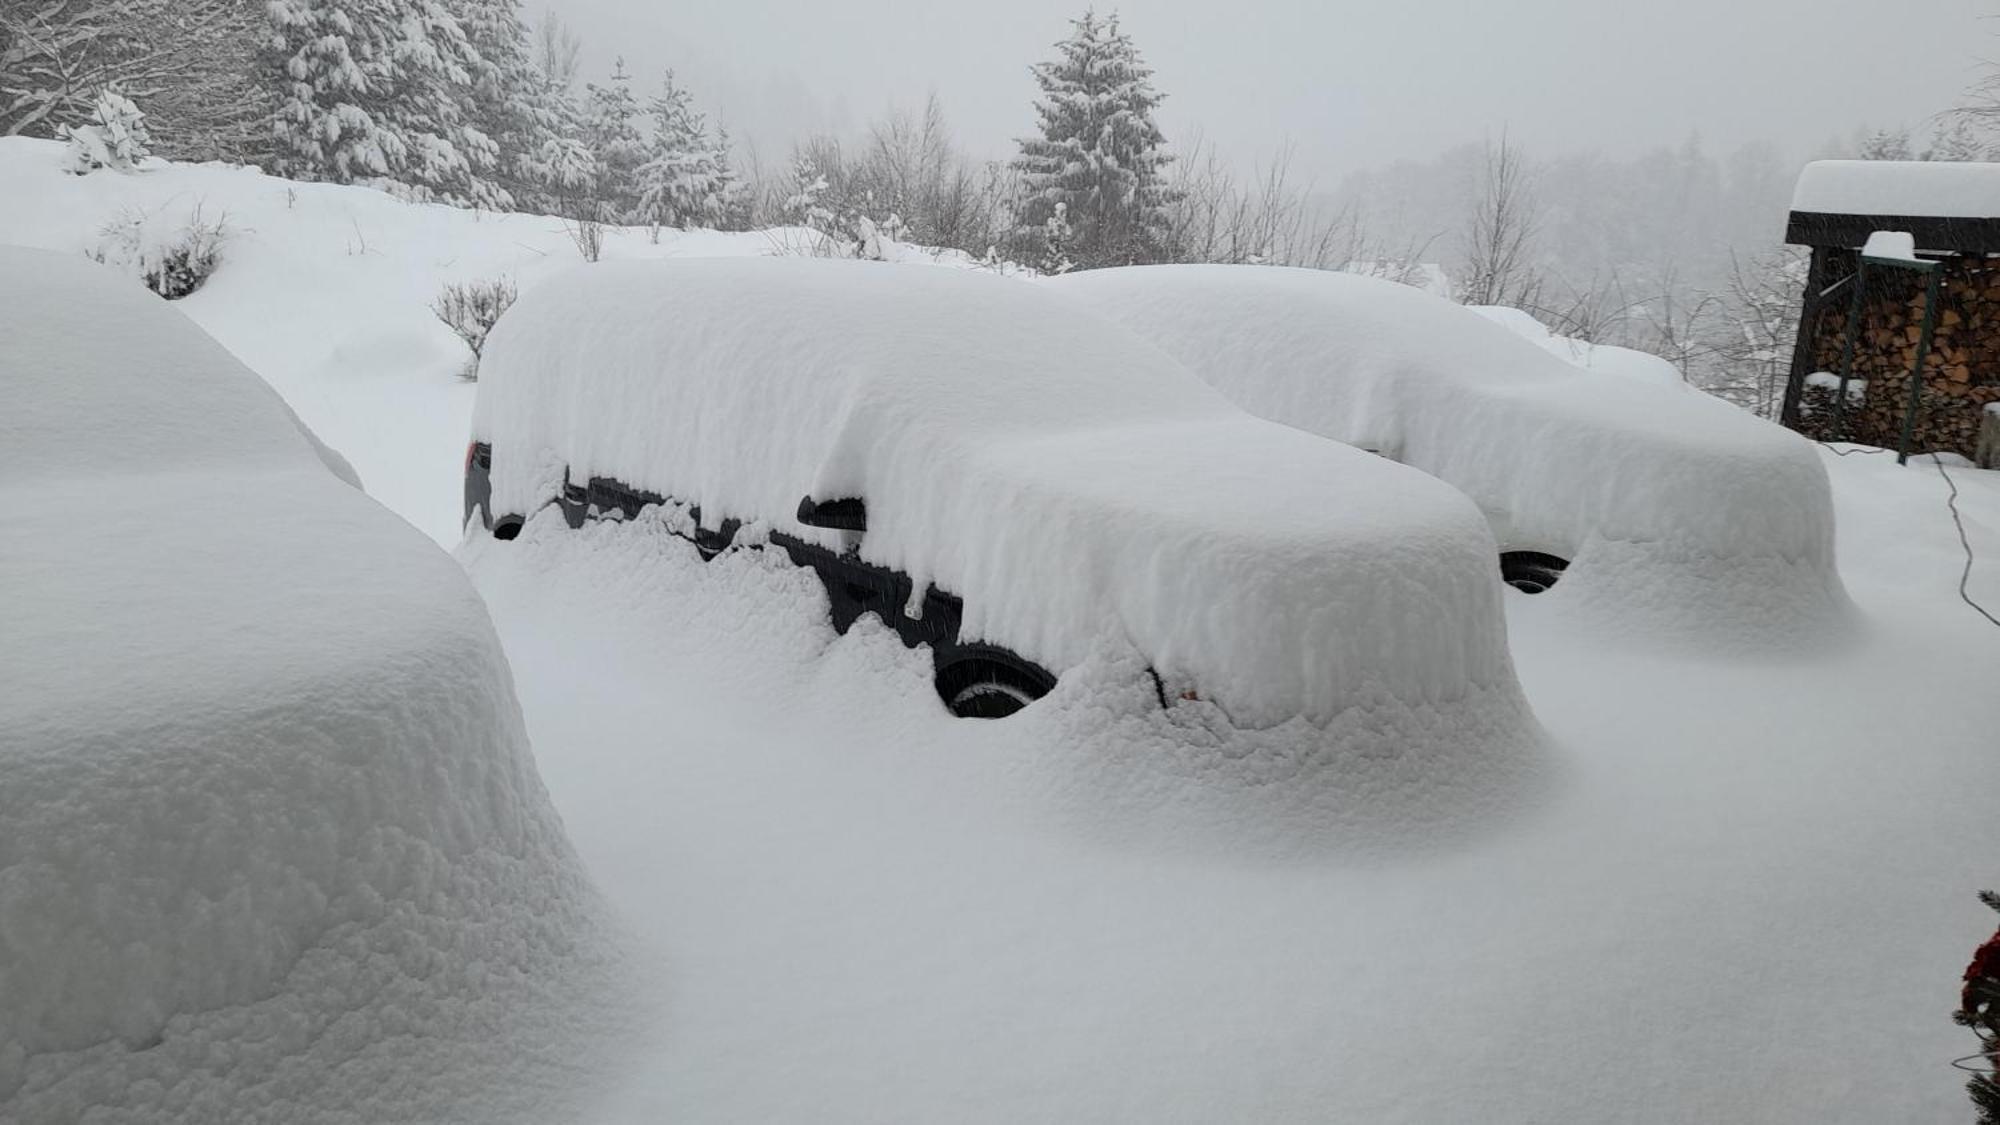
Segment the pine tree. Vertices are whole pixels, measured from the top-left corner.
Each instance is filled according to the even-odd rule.
[[[471,71],[480,61],[457,19],[439,0],[271,0],[272,39],[267,57],[281,87],[274,122],[276,171],[291,178],[376,183],[395,188],[414,198],[499,207],[506,199],[487,176],[498,158],[494,144],[473,122]]]
[[[533,176],[532,157],[553,134],[558,121],[542,101],[543,81],[534,64],[527,31],[520,17],[518,0],[458,0],[458,17],[472,54],[470,63],[473,124],[492,141],[495,152],[492,175],[495,198],[505,197],[503,206],[511,208],[527,204],[540,186]]]
[[[1086,10],[1067,39],[1057,44],[1057,58],[1035,65],[1032,71],[1042,94],[1036,105],[1041,136],[1023,139],[1014,166],[1020,172],[1027,201],[1020,217],[1021,231],[1030,238],[1040,238],[1056,204],[1064,203],[1071,236],[1069,256],[1081,269],[1155,259],[1163,254],[1167,207],[1174,197],[1162,171],[1171,158],[1151,114],[1164,98],[1150,83],[1151,74],[1130,38],[1119,29],[1116,16],[1102,21]]]
[[[637,125],[638,107],[630,88],[630,79],[622,57],[617,59],[607,85],[588,84],[583,123],[583,139],[593,153],[597,164],[596,201],[599,213],[593,217],[607,223],[623,224],[635,221],[639,203],[638,168],[648,160],[647,144]]]
[[[835,218],[834,212],[821,201],[829,188],[829,182],[811,153],[801,150],[794,153],[792,172],[795,190],[784,202],[783,209],[787,221],[825,234],[832,228]]]
[[[1878,129],[1866,135],[1858,146],[1859,159],[1867,160],[1902,161],[1914,159],[1907,131],[1899,129]]]
[[[647,109],[653,120],[654,133],[648,159],[635,172],[640,194],[636,212],[637,221],[657,227],[661,225],[684,228],[721,219],[719,171],[702,116],[692,108],[690,92],[676,85],[671,69],[666,74],[661,93],[650,100]]]
[[[107,87],[99,93],[90,120],[81,126],[65,126],[59,134],[69,141],[68,157],[72,171],[81,174],[101,167],[130,172],[148,155],[150,139],[144,115],[136,105],[115,88]]]
[[[1935,128],[1930,145],[1921,155],[1921,160],[1945,162],[1977,162],[1986,158],[1989,147],[1980,137],[1970,121],[1960,116],[1948,125],[1941,123]]]

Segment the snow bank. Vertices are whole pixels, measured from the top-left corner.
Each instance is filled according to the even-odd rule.
[[[1483,317],[1405,286],[1334,273],[1274,267],[1135,267],[1082,273],[1046,282],[1052,288],[1141,332],[1254,413],[1385,454],[1461,488],[1487,514],[1504,548],[1546,551],[1573,560],[1569,574],[1550,596],[1651,633],[1692,633],[1711,643],[1723,627],[1752,643],[1843,618],[1847,604],[1833,560],[1833,523],[1826,474],[1806,441],[1709,396],[1587,376]]]
[[[8,527],[0,583],[13,592],[0,616],[0,997],[0,1119],[80,1120],[85,1106],[216,1121],[265,1113],[397,1035],[443,1039],[484,990],[521,999],[518,984],[555,974],[587,933],[586,889],[534,769],[505,664],[478,598],[450,558],[340,479],[270,389],[165,302],[81,256],[4,248],[0,252],[0,509]],[[396,1072],[392,1050],[376,1070],[344,1072],[363,1088]],[[365,1103],[367,1088],[334,1095]]]
[[[1953,218],[1983,218],[2000,216],[2000,164],[1986,162],[1826,160],[1807,163],[1797,182],[1792,203],[1794,212]]]
[[[1589,371],[1689,391],[1694,391],[1673,364],[1662,357],[1635,349],[1595,343],[1557,335],[1526,311],[1506,306],[1467,306],[1474,312],[1505,327],[1561,359]]]
[[[1479,689],[1512,690],[1490,535],[1466,500],[1422,475],[1243,413],[1147,344],[1028,284],[980,274],[845,262],[713,261],[590,266],[524,296],[492,331],[482,364],[473,433],[493,445],[494,512],[530,512],[551,499],[565,463],[574,479],[603,475],[698,504],[708,522],[763,519],[790,533],[836,544],[839,533],[800,527],[791,519],[801,498],[864,497],[869,509],[861,556],[964,597],[966,634],[1007,646],[1060,672],[1109,640],[1128,640],[1168,679],[1219,702],[1237,722],[1256,727],[1303,715],[1322,722],[1381,691],[1405,702],[1451,703]]]

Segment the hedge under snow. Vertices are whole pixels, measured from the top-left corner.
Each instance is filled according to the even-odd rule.
[[[454,1011],[561,962],[587,916],[585,887],[533,765],[506,666],[480,601],[453,560],[355,488],[344,462],[309,438],[275,393],[172,307],[117,272],[74,256],[0,247],[0,507],[8,526],[0,586],[22,594],[0,608],[0,1119],[73,1120],[123,1104],[203,1120],[285,1114],[266,1103],[391,1034],[438,1037]],[[366,1101],[371,1080],[346,1070],[349,1100]],[[272,1087],[293,1053],[319,1061]],[[365,1017],[395,996],[399,1010]]]
[[[1148,266],[1080,273],[1046,282],[1047,288],[1139,331],[1251,412],[1392,457],[1446,481],[1473,499],[1490,520],[1503,548],[1548,552],[1573,561],[1570,572],[1550,596],[1560,601],[1600,600],[1621,613],[1641,612],[1646,630],[1677,632],[1726,624],[1753,642],[1842,618],[1849,604],[1834,565],[1832,504],[1825,472],[1807,441],[1711,396],[1633,379],[1596,377],[1471,310],[1393,282],[1332,272],[1253,266]]]
[[[964,597],[966,635],[1003,645],[1061,672],[1107,644],[1134,647],[1170,682],[1187,684],[1248,727],[1304,716],[1319,722],[1384,691],[1403,704],[1454,702],[1483,687],[1517,692],[1505,640],[1491,534],[1466,499],[1423,474],[1246,414],[1144,341],[1033,285],[980,273],[797,259],[597,263],[528,291],[491,332],[481,366],[473,433],[493,445],[494,513],[531,512],[551,500],[566,465],[573,480],[602,475],[699,505],[707,523],[738,517],[831,545],[841,534],[802,527],[792,519],[801,498],[864,497],[869,510],[861,557]]]

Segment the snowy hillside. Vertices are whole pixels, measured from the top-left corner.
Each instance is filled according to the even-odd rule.
[[[1503,593],[1507,649],[1545,739],[1528,745],[1509,724],[1469,740],[1420,702],[1246,733],[1197,699],[1162,708],[1130,652],[1091,651],[1041,703],[999,723],[952,719],[938,706],[926,657],[870,618],[836,635],[822,588],[773,552],[734,551],[708,563],[657,520],[567,526],[545,507],[509,542],[459,529],[460,475],[476,389],[457,376],[466,353],[426,307],[443,283],[509,275],[528,291],[580,262],[558,220],[411,205],[367,189],[293,183],[223,166],[153,165],[136,174],[63,175],[56,144],[0,138],[0,240],[82,255],[121,214],[227,216],[222,268],[180,308],[279,392],[388,507],[457,553],[505,648],[537,769],[583,868],[623,925],[615,1004],[579,984],[567,1006],[505,968],[523,949],[498,930],[347,928],[333,948],[380,972],[342,979],[322,956],[299,960],[275,995],[200,938],[241,903],[217,887],[218,915],[170,919],[190,958],[153,1004],[90,993],[65,1037],[0,1048],[0,1120],[9,1081],[38,1077],[35,1125],[101,1106],[103,1120],[384,1122],[937,1121],[1752,1122],[1868,1125],[1967,1118],[1957,1059],[1975,1045],[1949,1018],[1967,955],[1993,924],[1973,893],[1994,883],[2000,784],[2000,633],[1959,598],[1965,556],[1949,497],[1975,556],[1967,595],[2000,608],[2000,474],[1858,449],[1812,448],[1830,483],[1839,579],[1854,602],[1855,628],[1808,651],[1721,655],[1621,630],[1622,608]],[[619,231],[606,258],[766,255],[786,235]],[[126,514],[174,542],[228,535],[293,499],[279,490],[189,520]],[[122,540],[83,514],[50,515],[13,478],[0,482],[23,526],[115,554]],[[383,549],[354,557],[465,609],[464,574]],[[62,936],[8,911],[21,844],[0,830],[0,951]],[[72,858],[86,874],[165,839],[197,850],[206,836],[133,822],[117,853]],[[215,823],[231,825],[250,783],[220,768],[201,776]],[[384,816],[427,817],[418,778],[369,792]],[[432,869],[372,851],[419,903]],[[34,655],[9,654],[37,684],[82,692]],[[462,673],[484,694],[505,698],[502,670],[476,661]],[[275,529],[305,536],[315,522],[286,512]],[[313,804],[255,806],[311,821]],[[28,803],[38,831],[64,811]],[[123,935],[147,924],[108,905]],[[518,726],[497,745],[525,755]]]

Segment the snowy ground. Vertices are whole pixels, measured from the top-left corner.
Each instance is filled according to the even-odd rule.
[[[1508,594],[1517,671],[1554,744],[1533,758],[1373,762],[1360,789],[1306,769],[1281,786],[1148,711],[1131,668],[1087,668],[1036,709],[1001,724],[949,720],[935,703],[924,662],[878,629],[833,636],[811,584],[759,554],[702,563],[637,525],[561,534],[544,518],[511,545],[476,539],[461,551],[507,646],[541,772],[584,862],[633,935],[638,1032],[593,1047],[604,1075],[577,1075],[598,1120],[1163,1120],[1880,1122],[1965,1119],[1961,1075],[1947,1066],[1972,1040],[1949,1020],[1963,963],[1992,920],[1972,897],[1996,875],[2000,633],[1957,600],[1960,548],[1935,467],[1829,453],[1843,576],[1866,621],[1850,643],[1808,656],[1758,662],[1647,650]],[[376,195],[204,168],[61,182],[35,142],[0,141],[0,240],[74,249],[119,205],[204,196],[246,227],[228,266],[183,308],[268,378],[390,506],[441,541],[456,543],[458,466],[472,394],[451,374],[461,358],[422,306],[443,278],[512,270],[527,284],[568,246],[553,221],[413,209]],[[2000,474],[1953,469],[1979,562],[1973,596],[2000,606]],[[413,1116],[433,1116],[445,1091],[489,1084],[497,1060],[467,1049],[462,1072],[427,1054]],[[751,236],[668,236],[657,252],[637,233],[612,244],[621,253],[757,252]],[[488,1091],[493,1107],[560,1104],[547,1090],[512,1098]]]
[[[1271,831],[1265,801],[1188,770],[1116,771],[1063,739],[1080,717],[1064,711],[997,725],[951,721],[925,696],[922,664],[881,633],[834,639],[798,577],[747,559],[703,566],[630,527],[566,535],[544,524],[513,545],[479,541],[464,552],[514,659],[543,773],[591,870],[669,967],[654,1034],[604,1106],[604,1120],[822,1120],[1885,1121],[1954,1119],[1965,1034],[1949,1022],[1959,972],[1986,919],[1969,892],[1994,881],[1998,631],[1955,600],[1958,550],[1938,473],[1876,455],[1830,458],[1844,527],[1843,569],[1871,624],[1853,648],[1780,664],[1710,662],[1606,646],[1509,595],[1520,674],[1557,745],[1539,771],[1510,771],[1499,806],[1452,805],[1474,823],[1418,846],[1396,816],[1350,821],[1348,832]],[[1957,472],[1984,558],[2000,560],[2000,473]],[[2000,601],[2000,568],[1989,568],[1977,593]]]

